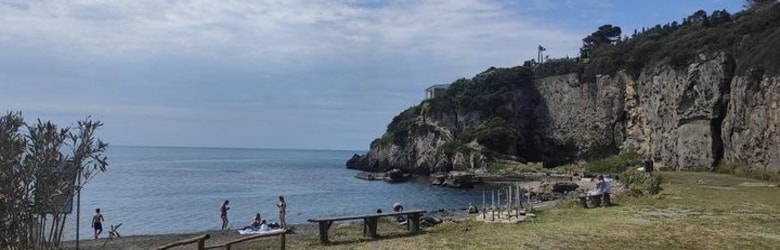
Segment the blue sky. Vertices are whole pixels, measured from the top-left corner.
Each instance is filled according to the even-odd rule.
[[[619,25],[628,36],[636,28],[679,20],[699,9],[707,10],[724,9],[734,13],[741,9],[742,0],[640,1],[554,0],[502,1],[376,1],[339,0],[329,1],[279,0],[259,1],[189,1],[185,0],[115,1],[82,0],[66,1],[29,0],[0,0],[0,111],[21,111],[30,121],[39,118],[69,125],[89,115],[106,123],[99,137],[115,145],[137,145],[331,149],[367,149],[371,140],[380,136],[393,116],[423,99],[425,87],[473,75],[491,66],[513,66],[535,57],[537,44],[545,46],[551,57],[576,56],[582,38],[603,24]]]

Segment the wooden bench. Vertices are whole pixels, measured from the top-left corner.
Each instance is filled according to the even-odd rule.
[[[329,243],[328,234],[328,230],[334,221],[339,221],[363,219],[364,221],[364,237],[376,238],[378,237],[377,230],[378,219],[381,217],[390,216],[394,217],[401,216],[408,216],[407,226],[409,231],[412,233],[418,233],[420,230],[419,223],[420,225],[420,219],[426,211],[424,210],[411,210],[407,211],[386,213],[379,213],[351,216],[331,217],[312,219],[307,220],[310,222],[319,223],[319,229],[320,241],[323,245]]]

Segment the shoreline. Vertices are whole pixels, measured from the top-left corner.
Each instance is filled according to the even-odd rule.
[[[178,233],[148,234],[129,235],[110,241],[107,239],[108,233],[105,229],[100,239],[83,239],[79,241],[79,249],[152,249],[181,240],[191,238],[205,234],[210,234],[210,239],[206,241],[206,247],[225,243],[246,236],[237,233],[238,228],[234,229],[222,230],[212,230]],[[429,211],[425,213],[425,217],[431,217],[439,219],[443,221],[451,221],[456,223],[460,223],[474,219],[474,214],[469,214],[465,208],[445,209],[443,208],[435,211]],[[297,224],[291,224],[294,233],[287,235],[288,240],[309,237],[316,237],[319,233],[317,223],[299,223]],[[537,210],[547,209],[561,200],[553,200],[555,201],[535,202],[531,205]],[[62,241],[60,248],[64,249],[75,249],[75,240]],[[348,225],[361,224],[361,221],[356,220],[333,223],[335,228],[341,225]],[[260,239],[243,244],[265,240],[278,240],[277,236],[264,239]],[[245,249],[241,245],[238,249]],[[435,224],[429,227],[436,227]]]
[[[206,247],[220,244],[243,237],[248,236],[238,234],[238,228],[233,229],[221,230],[210,230],[193,232],[177,233],[151,234],[143,234],[122,236],[122,237],[109,242],[107,231],[104,230],[99,239],[83,239],[79,241],[79,249],[152,249],[181,240],[190,238],[206,234],[210,234],[210,239],[206,241]],[[312,223],[291,224],[294,229],[294,233],[288,234],[286,238],[298,238],[317,234],[318,230],[317,225]],[[75,240],[70,240],[61,242],[62,249],[75,249]],[[264,240],[273,240],[278,239],[275,237],[270,237]]]

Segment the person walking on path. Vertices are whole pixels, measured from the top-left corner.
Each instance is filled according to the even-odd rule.
[[[228,223],[229,222],[228,220],[227,211],[231,208],[227,205],[229,204],[229,200],[225,200],[220,207],[220,215],[222,222],[221,230],[222,229],[223,230],[227,229]]]
[[[279,210],[279,216],[280,224],[282,228],[286,228],[285,218],[286,210],[286,203],[283,196],[279,196],[279,201],[277,205],[277,206]]]
[[[94,230],[94,239],[98,239],[99,234],[103,233],[102,232],[102,223],[104,220],[103,216],[100,212],[100,208],[97,208],[95,213],[92,218],[92,227]]]

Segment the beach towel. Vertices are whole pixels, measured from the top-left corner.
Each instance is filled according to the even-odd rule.
[[[271,234],[283,232],[286,229],[283,229],[279,228],[281,229],[276,229],[265,231],[256,230],[250,229],[242,230],[238,230],[238,233],[242,235],[246,235],[265,234]]]

